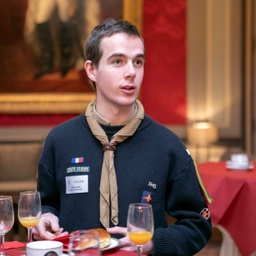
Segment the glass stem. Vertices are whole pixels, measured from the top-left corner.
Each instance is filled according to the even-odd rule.
[[[4,235],[0,235],[0,255],[5,255],[4,248]]]
[[[32,228],[27,228],[28,232],[28,242],[32,242]]]
[[[137,246],[138,248],[137,252],[138,250],[138,256],[141,256],[142,254],[142,246]]]

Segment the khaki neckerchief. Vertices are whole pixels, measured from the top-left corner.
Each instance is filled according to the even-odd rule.
[[[111,206],[111,220],[114,225],[118,225],[118,201],[117,186],[116,175],[114,165],[114,152],[116,149],[117,144],[121,143],[130,136],[134,134],[144,117],[144,109],[140,101],[136,100],[137,109],[138,109],[136,116],[128,123],[115,134],[114,134],[109,142],[108,138],[106,134],[102,128],[96,120],[93,115],[93,107],[97,100],[92,100],[94,101],[90,102],[85,113],[86,118],[89,126],[94,136],[101,142],[104,153],[102,167],[100,186],[100,220],[104,227],[107,228],[109,227],[110,208]]]

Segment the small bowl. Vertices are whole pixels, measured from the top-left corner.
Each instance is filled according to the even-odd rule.
[[[48,241],[44,240],[46,241],[37,241],[31,242],[26,245],[26,256],[45,256],[46,253],[52,252],[53,253],[48,255],[56,255],[61,256],[63,251],[63,243],[56,241]]]

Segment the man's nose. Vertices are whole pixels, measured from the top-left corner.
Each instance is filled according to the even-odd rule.
[[[127,63],[127,64],[125,68],[125,77],[135,77],[136,73],[135,68],[132,62],[131,62]]]

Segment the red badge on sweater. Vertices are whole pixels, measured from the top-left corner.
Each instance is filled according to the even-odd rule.
[[[206,220],[209,219],[210,215],[210,210],[208,208],[204,208],[200,213],[200,215],[202,215]]]

